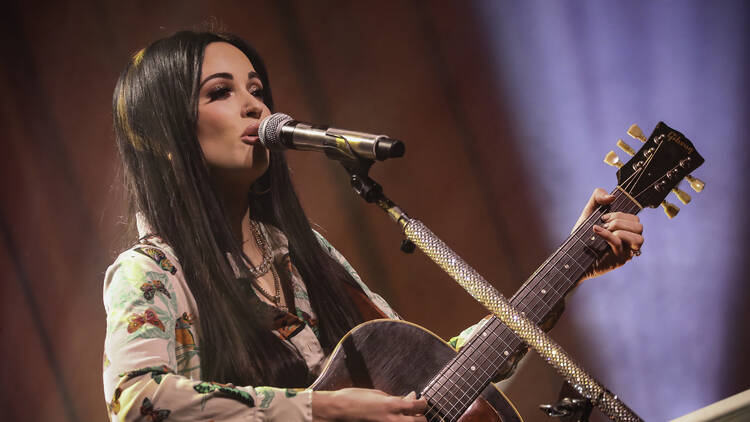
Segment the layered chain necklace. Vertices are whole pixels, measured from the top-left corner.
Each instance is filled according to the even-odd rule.
[[[286,307],[281,305],[281,296],[282,292],[280,284],[280,280],[275,268],[272,264],[272,249],[261,231],[258,223],[254,220],[250,220],[251,226],[251,231],[259,251],[261,251],[262,258],[262,262],[256,267],[249,262],[249,270],[253,276],[252,283],[256,290],[273,303],[278,309],[286,310]],[[270,269],[274,282],[274,289],[273,293],[266,290],[259,284],[258,279],[268,273]]]

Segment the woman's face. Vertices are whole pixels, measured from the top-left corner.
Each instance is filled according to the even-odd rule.
[[[271,115],[269,109],[263,102],[263,85],[250,60],[237,47],[225,42],[215,42],[207,45],[205,49],[201,75],[198,105],[197,136],[204,155],[214,175],[227,181],[245,181],[249,183],[260,177],[267,170],[269,163],[268,151],[258,142],[258,128],[261,120]]]

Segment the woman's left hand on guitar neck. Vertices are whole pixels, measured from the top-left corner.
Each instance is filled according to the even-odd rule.
[[[610,248],[602,258],[596,261],[589,271],[579,280],[579,284],[586,279],[598,276],[623,265],[634,256],[639,255],[644,239],[642,235],[643,227],[637,215],[620,212],[613,212],[602,215],[605,229],[595,225],[593,229],[594,233],[602,238],[609,244]],[[610,204],[615,200],[615,196],[609,194],[601,188],[597,188],[593,192],[574,227],[573,231],[592,214],[597,207]]]

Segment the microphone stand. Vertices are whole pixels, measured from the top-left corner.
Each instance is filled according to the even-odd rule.
[[[376,204],[401,226],[406,238],[402,243],[401,249],[409,254],[416,246],[438,265],[473,297],[495,315],[528,345],[535,349],[577,392],[593,405],[600,409],[610,420],[618,422],[642,422],[642,420],[617,397],[601,385],[580,367],[559,345],[523,314],[515,309],[504,296],[433,233],[420,221],[409,217],[404,211],[383,194],[382,187],[367,175],[374,160],[360,158],[355,160],[344,156],[334,157],[328,156],[339,161],[349,174],[351,185],[355,192],[367,202]]]

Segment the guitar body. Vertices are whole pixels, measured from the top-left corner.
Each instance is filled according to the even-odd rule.
[[[317,390],[336,390],[349,387],[369,388],[380,390],[392,395],[403,396],[413,391],[421,392],[427,384],[458,352],[440,338],[422,327],[405,321],[382,319],[367,322],[359,325],[344,336],[335,349],[321,374],[310,388]],[[477,399],[458,420],[462,422],[482,421],[521,422],[521,418],[511,403],[493,384],[489,384]]]

